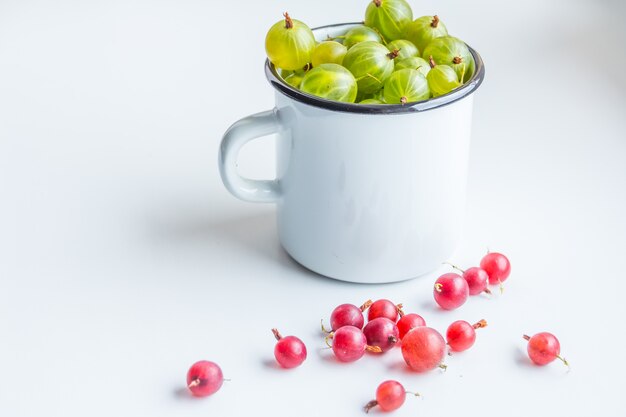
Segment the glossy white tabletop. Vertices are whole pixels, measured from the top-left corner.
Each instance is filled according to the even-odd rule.
[[[9,417],[58,416],[241,416],[253,414],[283,416],[359,416],[380,381],[396,378],[425,399],[409,399],[396,416],[555,416],[621,415],[626,407],[623,393],[626,295],[623,260],[626,244],[626,101],[625,6],[619,0],[590,1],[463,2],[411,1],[416,15],[438,13],[451,32],[478,49],[486,63],[487,77],[475,99],[465,236],[453,261],[467,267],[478,262],[487,248],[508,254],[514,267],[503,296],[473,297],[461,309],[446,313],[435,308],[430,289],[438,273],[393,285],[354,285],[322,278],[296,265],[278,245],[273,206],[244,203],[231,196],[221,184],[217,167],[217,148],[223,131],[237,119],[271,107],[275,97],[263,74],[264,34],[284,10],[314,26],[360,19],[367,2],[308,1],[263,2],[149,1],[62,1],[4,0],[0,3],[0,415]],[[471,351],[447,357],[448,371],[416,375],[405,370],[399,350],[346,365],[336,363],[320,337],[318,325],[339,302],[360,303],[368,298],[389,298],[424,316],[429,324],[443,332],[454,319],[489,320]],[[186,369],[199,358],[217,361],[229,380],[215,396],[201,400],[190,399],[184,388]],[[529,364],[522,335],[545,330],[558,335],[571,372],[557,362],[542,369]],[[310,355],[302,367],[288,372],[274,366],[271,326],[304,339]],[[272,138],[251,143],[240,155],[240,172],[258,178],[271,178],[275,159]]]

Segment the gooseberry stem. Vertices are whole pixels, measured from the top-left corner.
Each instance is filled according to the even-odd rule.
[[[378,402],[375,400],[373,400],[369,402],[364,406],[364,411],[367,413],[369,413],[370,409],[378,405]]]
[[[199,378],[197,378],[193,380],[188,384],[189,389],[190,388],[197,386],[201,384],[201,382]]]
[[[531,340],[530,339],[530,336],[529,336],[525,334],[524,333],[523,338],[527,341]]]
[[[406,394],[411,394],[415,396],[423,398],[420,393],[417,392],[405,391]]]
[[[399,49],[394,49],[394,50],[390,52],[387,56],[390,60],[392,60],[398,57],[400,52]]]
[[[460,64],[462,62],[462,58],[458,56],[455,56],[452,61],[455,64]]]
[[[360,308],[361,312],[363,312],[369,308],[373,303],[374,302],[370,299],[369,299],[363,303]]]
[[[446,264],[459,271],[462,273],[465,273],[465,271],[457,266],[451,263],[446,261],[447,262],[443,262],[443,264]]]
[[[325,342],[328,347],[331,348],[332,348],[332,346],[329,342],[329,340],[333,338],[334,334],[334,332],[330,332],[325,338]]]
[[[321,331],[326,334],[332,333],[331,332],[331,330],[327,330],[324,325],[323,323],[323,319],[320,320],[321,324]]]
[[[380,7],[382,5],[382,1],[380,0],[373,0],[373,4],[374,3],[376,7]]]
[[[404,313],[403,309],[403,305],[404,304],[400,303],[396,305],[396,309],[399,316],[402,317],[406,314]]]
[[[288,29],[294,28],[293,27],[293,22],[288,13],[289,12],[285,12],[283,15],[285,18],[285,28]]]
[[[382,349],[379,347],[378,346],[374,346],[366,345],[365,350],[372,353],[382,353]]]
[[[434,15],[430,25],[434,28],[437,28],[438,25],[440,20],[438,16],[436,15]]]
[[[429,57],[429,64],[431,68],[435,68],[436,64],[431,54]]]
[[[407,98],[404,96],[403,95],[400,99],[401,106],[402,105],[403,105],[407,103]]]
[[[282,336],[276,328],[272,328],[271,330],[274,335],[277,341],[282,339]]]
[[[569,369],[570,367],[570,366],[567,360],[559,355],[557,353],[556,358],[557,358],[563,362]]]
[[[472,327],[475,329],[483,328],[487,327],[487,323],[486,320],[482,319],[479,322],[475,323]]]

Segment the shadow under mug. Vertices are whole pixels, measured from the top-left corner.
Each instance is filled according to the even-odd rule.
[[[470,48],[476,62],[475,74],[466,84],[446,95],[409,105],[362,105],[330,101],[301,92],[285,83],[268,60],[265,64],[266,76],[275,90],[276,105],[274,109],[246,117],[233,124],[224,135],[219,152],[219,167],[224,184],[231,193],[244,201],[277,203],[278,236],[284,249],[303,266],[320,274],[341,280],[363,283],[393,282],[413,278],[436,269],[453,254],[461,235],[465,213],[465,199],[473,101],[473,94],[484,79],[484,65],[478,53]],[[251,180],[237,174],[236,162],[240,148],[249,140],[276,133],[277,175],[274,180]],[[317,39],[322,40],[342,34],[357,23],[323,26],[313,30]]]

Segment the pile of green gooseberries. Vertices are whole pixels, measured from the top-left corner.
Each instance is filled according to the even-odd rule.
[[[267,56],[285,82],[291,86],[305,93],[334,101],[372,105],[383,105],[387,104],[404,105],[444,95],[458,88],[471,79],[475,71],[475,63],[472,53],[463,41],[448,34],[447,28],[437,15],[420,17],[414,20],[412,9],[406,0],[372,0],[366,8],[363,25],[356,25],[341,35],[318,42],[310,28],[303,22],[292,18],[286,12],[283,19],[273,25],[267,33],[265,44]]]

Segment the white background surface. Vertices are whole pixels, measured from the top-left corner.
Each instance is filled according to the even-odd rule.
[[[477,263],[487,247],[509,254],[514,269],[503,296],[473,298],[459,310],[445,313],[435,309],[430,292],[437,273],[399,284],[375,286],[347,284],[316,276],[293,263],[277,244],[273,206],[243,203],[227,194],[219,179],[216,161],[220,135],[237,118],[272,107],[273,93],[262,73],[264,34],[285,9],[312,26],[360,19],[367,2],[330,1],[236,2],[168,1],[1,1],[0,6],[0,416],[190,415],[358,416],[382,380],[392,378],[425,395],[423,401],[410,399],[396,415],[450,416],[623,415],[626,404],[623,394],[626,294],[623,259],[626,242],[626,101],[624,4],[613,1],[411,2],[417,16],[437,12],[451,31],[479,50],[486,62],[487,80],[476,95],[466,235],[453,261],[466,266]],[[406,373],[399,350],[346,365],[335,363],[318,333],[318,323],[340,302],[360,303],[368,298],[390,298],[423,315],[429,324],[442,331],[455,319],[489,320],[472,350],[448,358],[449,372]],[[220,363],[229,382],[213,397],[196,401],[185,394],[184,381],[188,365],[203,357]],[[540,369],[529,364],[521,335],[545,330],[557,334],[572,371],[557,363]],[[273,364],[271,326],[303,338],[309,349],[309,359],[298,370],[282,371]],[[243,174],[270,178],[274,159],[271,139],[249,144],[240,157]]]

